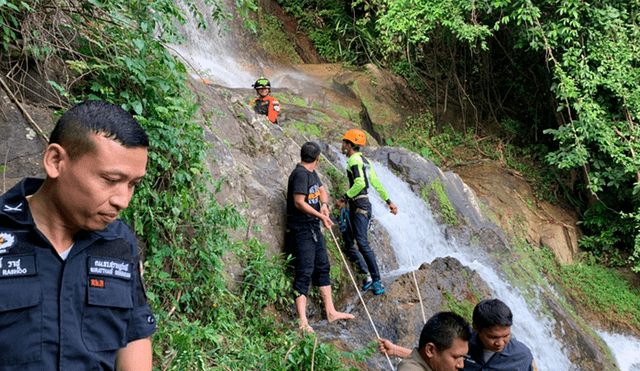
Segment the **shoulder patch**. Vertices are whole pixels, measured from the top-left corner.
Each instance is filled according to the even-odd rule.
[[[6,254],[11,247],[13,247],[16,241],[16,237],[14,234],[7,232],[0,232],[0,254]]]

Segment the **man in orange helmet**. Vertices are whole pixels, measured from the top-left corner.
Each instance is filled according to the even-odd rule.
[[[269,80],[261,76],[253,85],[256,90],[258,97],[252,101],[250,103],[256,113],[264,115],[273,123],[277,123],[277,117],[280,112],[280,105],[277,99],[269,95],[271,86]]]
[[[342,153],[348,157],[347,174],[351,188],[336,202],[336,208],[342,208],[346,202],[349,202],[349,227],[343,236],[347,254],[351,260],[355,262],[360,272],[367,275],[363,282],[363,290],[371,289],[375,295],[381,295],[386,290],[382,284],[378,266],[375,255],[368,242],[368,230],[372,209],[368,194],[369,183],[373,186],[388,205],[392,214],[397,214],[398,210],[389,197],[386,191],[378,179],[374,169],[360,151],[360,147],[366,145],[366,135],[362,130],[352,129],[345,134],[342,141]],[[358,245],[358,249],[355,249],[355,241]]]

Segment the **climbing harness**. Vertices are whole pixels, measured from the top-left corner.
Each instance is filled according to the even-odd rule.
[[[332,221],[336,224],[339,225],[339,230],[343,233],[347,232],[348,229],[350,224],[348,213],[348,212],[345,208],[341,208],[340,212],[340,216]]]
[[[332,229],[329,229],[335,243],[342,259],[344,265],[348,272],[352,282],[356,290],[367,315],[376,335],[377,339],[381,339],[378,333],[374,323],[365,303],[354,277],[353,276],[346,260],[339,246],[340,246],[334,234]],[[415,275],[415,271],[412,271],[414,282],[418,296],[422,313],[423,321],[426,324],[426,318],[423,301],[420,293],[420,289]],[[398,228],[401,232],[403,239],[404,245],[410,260],[410,264],[413,266],[411,255],[408,249],[402,228],[399,225]],[[338,171],[341,171],[321,153],[320,156]],[[392,369],[394,369],[393,363],[391,361],[388,354],[384,353]],[[368,195],[355,196],[360,198],[361,196],[368,197]],[[308,141],[309,141],[306,137],[302,136]],[[341,209],[341,213],[345,209]],[[300,146],[294,141],[296,145]]]

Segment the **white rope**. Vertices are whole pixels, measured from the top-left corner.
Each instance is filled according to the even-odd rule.
[[[426,323],[427,320],[421,295],[420,290],[415,273],[415,270],[412,270],[412,274],[413,278],[416,288],[420,304],[423,319],[423,323],[427,324]],[[404,246],[410,261],[410,265],[413,266],[413,262],[411,256],[411,254],[406,243],[404,235],[402,228],[401,229],[399,225],[398,227],[402,235]]]
[[[427,320],[423,303],[420,290],[415,273],[415,270],[412,270],[412,274],[415,286],[416,286],[417,293],[419,300],[422,315],[424,324]],[[410,261],[410,265],[413,266],[413,262],[411,256],[411,254],[406,243],[403,231],[400,225],[397,225],[400,231],[402,236],[405,249],[406,252],[409,257]],[[338,171],[342,171],[336,167],[333,163],[326,158],[321,151],[321,155],[324,160],[332,166]],[[375,197],[383,202],[385,202],[377,193],[373,194]],[[304,135],[305,140],[309,141]],[[336,241],[336,245],[339,246],[337,243]]]
[[[331,228],[328,228],[330,232],[342,259],[344,265],[348,272],[355,289],[364,308],[370,322],[373,328],[375,333],[378,340],[381,339],[374,323],[362,296],[360,292],[359,288],[344,256],[340,248],[340,246]],[[384,353],[387,359],[392,370],[394,369],[393,363],[391,361],[388,354]]]
[[[342,253],[340,246],[332,230],[329,229],[346,268],[350,276],[354,286],[357,292],[376,334],[377,339],[381,339],[371,317],[355,280]],[[426,316],[423,303],[419,286],[415,274],[415,270],[412,270],[412,274],[419,300],[424,324],[426,322]],[[410,265],[413,266],[413,264],[410,251],[408,249],[402,228],[398,225],[402,236],[405,249],[410,260]],[[321,151],[321,155],[324,160],[338,171],[343,171],[337,168],[337,166],[327,159]],[[385,355],[393,370],[394,367],[387,353]],[[375,197],[384,202],[379,195],[375,194]],[[293,141],[299,148],[300,146],[297,142]],[[305,140],[310,141],[303,135],[302,135]]]

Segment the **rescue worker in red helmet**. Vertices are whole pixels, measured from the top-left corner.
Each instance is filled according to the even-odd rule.
[[[269,95],[271,87],[270,81],[264,77],[260,77],[253,85],[253,86],[259,96],[250,103],[256,113],[266,115],[272,123],[277,123],[277,117],[280,112],[280,105],[277,99]]]
[[[388,204],[391,213],[397,214],[398,210],[389,197],[386,191],[378,179],[374,169],[360,151],[360,147],[366,145],[366,135],[362,130],[353,129],[348,131],[343,138],[342,145],[342,153],[348,157],[347,174],[349,180],[350,188],[336,203],[336,208],[342,208],[347,201],[349,205],[349,225],[343,237],[347,254],[351,260],[355,262],[360,273],[368,275],[363,281],[363,290],[371,289],[376,296],[384,293],[385,289],[382,284],[378,266],[375,255],[368,242],[368,231],[372,208],[368,195],[369,183],[376,189],[384,201]],[[358,249],[355,248],[355,241],[358,245]]]

